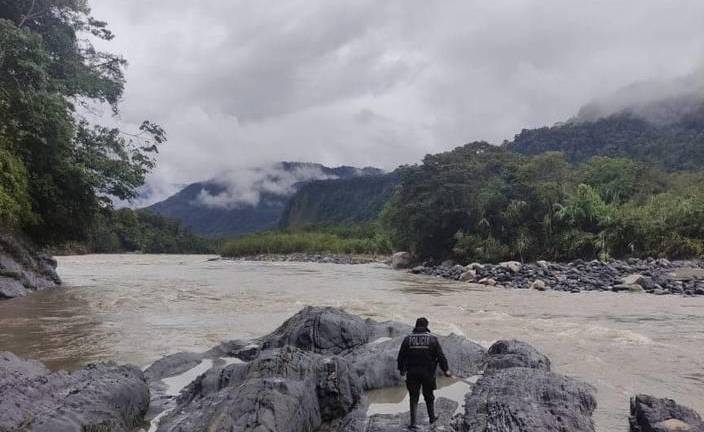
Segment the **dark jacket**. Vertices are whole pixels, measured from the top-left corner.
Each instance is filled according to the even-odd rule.
[[[448,363],[436,336],[430,333],[429,328],[416,327],[411,335],[406,336],[400,348],[397,360],[397,364],[398,370],[402,373],[430,375],[434,377],[438,364],[443,372],[448,372]]]

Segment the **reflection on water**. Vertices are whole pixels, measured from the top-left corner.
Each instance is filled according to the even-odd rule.
[[[379,414],[392,414],[409,411],[410,398],[405,387],[394,387],[389,388],[374,390],[367,393],[370,404],[367,415]],[[465,394],[471,390],[471,385],[476,381],[477,377],[465,380],[441,377],[437,379],[437,389],[434,394],[436,399],[443,397],[455,401],[459,403],[458,410],[460,412],[462,406]]]
[[[704,298],[587,292],[578,294],[492,288],[397,272],[380,265],[353,266],[305,263],[260,263],[213,261],[201,256],[95,255],[59,258],[59,270],[67,288],[37,293],[31,296],[0,302],[0,349],[43,360],[52,368],[74,368],[91,361],[110,359],[144,366],[162,355],[184,350],[206,350],[222,340],[254,337],[267,333],[305,305],[332,305],[373,319],[393,319],[411,323],[420,315],[427,316],[435,333],[461,333],[485,346],[500,338],[524,339],[549,355],[557,371],[583,379],[596,387],[599,406],[594,416],[600,431],[627,431],[628,397],[638,391],[671,398],[704,413]]]

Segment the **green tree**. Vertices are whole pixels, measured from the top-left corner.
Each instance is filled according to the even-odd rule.
[[[106,24],[93,18],[85,0],[0,0],[0,140],[11,155],[23,165],[27,180],[27,191],[34,217],[22,217],[24,228],[40,243],[56,243],[85,237],[87,227],[102,208],[110,207],[112,197],[131,199],[153,165],[157,146],[165,141],[164,130],[150,122],[144,122],[138,134],[131,136],[117,130],[90,125],[81,118],[78,107],[107,103],[116,114],[124,85],[123,69],[127,62],[119,56],[98,50],[90,43],[90,38],[108,40],[113,37]]]

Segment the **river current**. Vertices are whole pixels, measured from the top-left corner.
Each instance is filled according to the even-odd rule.
[[[209,261],[207,256],[165,255],[92,255],[59,258],[59,273],[65,282],[63,287],[0,303],[0,349],[44,361],[50,367],[71,369],[98,360],[112,360],[145,366],[165,354],[186,350],[203,351],[226,339],[246,339],[266,334],[305,305],[336,306],[375,320],[397,320],[411,323],[419,316],[428,316],[434,333],[459,333],[487,347],[495,340],[507,338],[523,339],[549,355],[557,372],[583,380],[596,387],[598,407],[594,417],[599,431],[627,431],[628,398],[636,392],[671,398],[704,414],[704,297],[658,296],[643,294],[585,292],[577,294],[486,287],[393,271],[381,264],[347,265],[305,263],[267,263],[220,260]]]

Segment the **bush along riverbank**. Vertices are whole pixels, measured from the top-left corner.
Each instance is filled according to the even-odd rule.
[[[704,295],[704,260],[671,261],[663,259],[637,259],[600,261],[596,260],[590,261],[577,260],[567,263],[559,263],[543,261],[527,264],[514,261],[503,262],[498,264],[486,264],[474,263],[464,266],[447,261],[439,265],[428,262],[412,268],[410,273],[442,277],[455,280],[491,286],[500,286],[508,288],[566,291],[576,293],[584,291],[610,291],[645,292],[658,295],[671,294]]]
[[[109,430],[114,432],[141,431],[173,432],[219,430],[294,432],[314,430],[332,432],[392,432],[406,429],[410,413],[371,414],[367,391],[402,386],[403,380],[396,369],[395,357],[402,340],[412,329],[405,323],[373,321],[332,308],[306,307],[266,336],[247,341],[238,340],[226,341],[205,352],[179,352],[159,359],[144,371],[134,366],[118,366],[113,363],[93,364],[69,374],[61,371],[52,373],[37,361],[22,359],[10,353],[0,353],[0,382],[5,390],[0,401],[0,430],[65,431]],[[522,340],[498,340],[488,349],[463,337],[453,334],[439,337],[453,374],[466,384],[464,394],[454,399],[438,397],[436,405],[440,420],[431,427],[419,406],[420,431],[477,432],[492,430],[507,432],[595,432],[592,415],[598,404],[593,386],[557,372],[546,355]],[[696,412],[673,401],[640,394],[630,400],[629,432],[689,430],[703,431],[704,423]]]
[[[344,264],[348,265],[357,264],[384,263],[388,261],[388,255],[345,254],[326,254],[293,253],[289,254],[261,254],[232,258],[226,257],[222,259],[241,261],[274,262],[300,262],[311,263],[334,264]]]

